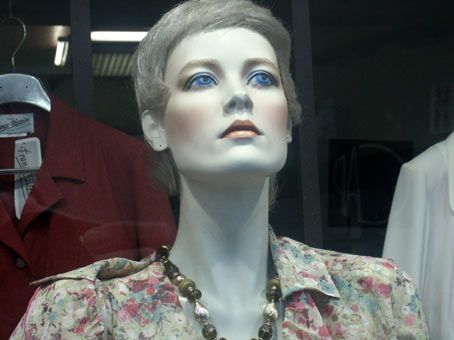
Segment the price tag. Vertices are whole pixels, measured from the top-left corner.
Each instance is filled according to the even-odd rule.
[[[35,137],[23,139],[15,141],[15,157],[14,168],[21,168],[40,167],[42,163],[41,148],[39,139]],[[16,216],[19,220],[20,218],[25,204],[35,182],[37,174],[31,173],[33,174],[15,174],[15,189],[14,196]]]

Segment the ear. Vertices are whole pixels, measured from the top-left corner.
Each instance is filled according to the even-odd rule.
[[[142,128],[146,139],[150,144],[152,148],[156,151],[161,151],[165,150],[168,146],[167,141],[165,130],[163,125],[163,121],[159,119],[148,110],[146,110],[142,116]]]
[[[292,141],[292,123],[290,118],[288,118],[287,125],[287,143],[291,143]]]

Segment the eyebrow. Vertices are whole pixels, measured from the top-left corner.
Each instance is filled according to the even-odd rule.
[[[212,70],[216,73],[218,73],[223,74],[221,66],[219,62],[213,59],[200,59],[202,60],[197,60],[189,62],[186,64],[184,66],[179,72],[177,77],[179,78],[183,74],[189,70],[193,68],[202,67],[207,68]]]
[[[210,69],[216,73],[223,75],[222,68],[220,64],[217,60],[213,59],[202,59],[198,60],[191,61],[184,65],[178,73],[177,78],[180,78],[184,73],[193,68],[201,67]],[[249,58],[245,63],[243,67],[244,73],[248,69],[261,65],[269,66],[275,72],[279,75],[279,70],[275,63],[269,59],[265,58]]]
[[[248,59],[245,64],[244,67],[245,70],[261,65],[263,65],[267,66],[271,68],[279,75],[279,71],[275,63],[270,60],[266,58],[251,58],[253,59]]]

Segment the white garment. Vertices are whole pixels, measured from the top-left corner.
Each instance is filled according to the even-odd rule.
[[[402,166],[399,176],[392,205],[385,242],[383,256],[395,259],[401,266],[415,281],[419,289],[430,333],[432,339],[448,340],[453,339],[454,329],[454,132],[447,139],[434,145],[412,160]]]

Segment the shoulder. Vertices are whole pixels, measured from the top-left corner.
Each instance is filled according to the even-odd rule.
[[[406,301],[409,302],[419,300],[416,286],[412,278],[405,272],[401,268],[394,260],[390,259],[380,258],[342,253],[334,251],[319,249],[314,249],[323,259],[328,271],[340,292],[350,292],[353,290],[359,294],[370,298],[393,303],[398,300],[402,302]]]
[[[423,176],[431,182],[436,183],[446,175],[449,166],[448,145],[449,145],[448,140],[444,140],[431,146],[411,160],[403,164],[401,170],[401,176],[409,176],[414,177]]]
[[[394,282],[399,274],[401,273],[400,267],[391,259],[386,259],[367,256],[348,254],[330,250],[312,248],[322,257],[329,272],[333,275],[338,275],[344,277],[349,277],[357,279],[368,277],[376,277],[387,282]]]
[[[106,330],[105,320],[110,319],[105,315],[109,314],[109,300],[111,296],[113,287],[119,287],[130,284],[132,286],[142,277],[149,276],[147,280],[152,280],[153,272],[160,274],[152,258],[147,258],[139,262],[118,258],[114,258],[97,262],[85,267],[68,272],[49,277],[33,283],[39,286],[29,303],[27,310],[15,332],[15,337],[20,338],[19,334],[27,334],[34,338],[41,338],[44,334],[51,337],[72,338],[89,338],[104,337]]]

